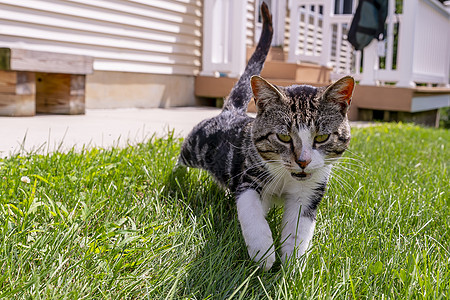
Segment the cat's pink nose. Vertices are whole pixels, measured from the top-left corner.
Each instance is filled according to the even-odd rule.
[[[297,164],[303,169],[304,169],[308,166],[311,161],[311,158],[307,158],[309,159],[303,160],[301,159],[297,160]]]
[[[296,163],[303,169],[305,169],[310,163],[312,159],[311,153],[311,149],[307,147],[304,147],[301,152],[299,156],[296,159]]]

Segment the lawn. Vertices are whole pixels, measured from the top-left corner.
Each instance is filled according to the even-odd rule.
[[[164,139],[153,138],[146,144],[111,150],[93,149],[76,152],[14,156],[0,161],[0,298],[21,299],[323,299],[335,298],[340,299],[450,299],[450,191],[449,187],[450,131],[422,128],[410,125],[386,124],[362,129],[354,129],[350,150],[338,166],[318,213],[316,231],[304,271],[292,266],[286,268],[278,263],[268,272],[264,272],[249,260],[237,220],[233,198],[220,189],[206,173],[193,169],[175,175],[171,173],[182,141],[170,134]],[[277,233],[282,211],[278,209],[268,214],[271,225]]]

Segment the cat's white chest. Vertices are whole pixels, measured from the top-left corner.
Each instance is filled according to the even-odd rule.
[[[263,205],[268,209],[275,205],[285,206],[286,201],[294,201],[305,205],[309,203],[311,198],[317,193],[316,189],[321,184],[326,181],[331,171],[331,167],[326,166],[316,172],[307,180],[300,181],[292,177],[290,173],[288,172],[279,173],[276,178],[265,186],[262,193],[262,199]]]

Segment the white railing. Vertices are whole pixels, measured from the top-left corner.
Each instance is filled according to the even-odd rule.
[[[382,59],[378,56],[377,41],[373,41],[369,46],[364,49],[364,60],[361,67],[361,51],[354,51],[351,45],[346,41],[346,35],[353,17],[352,15],[336,15],[332,12],[334,1],[328,0],[290,0],[289,4],[290,12],[290,22],[289,61],[294,62],[302,61],[319,63],[333,68],[332,79],[346,75],[354,75],[361,84],[374,85],[391,83],[404,87],[412,87],[419,83],[437,84],[443,86],[449,86],[450,44],[450,14],[435,0],[411,0],[403,1],[403,14],[395,14],[395,0],[389,0],[388,16],[386,22],[386,31],[385,55]]]
[[[375,40],[362,52],[353,50],[346,37],[353,15],[342,15],[334,14],[334,0],[289,0],[290,20],[289,33],[288,58],[289,62],[311,62],[334,68],[330,78],[335,79],[344,75],[352,75],[363,84],[369,85],[390,84],[405,87],[414,87],[418,82],[443,86],[449,86],[450,46],[450,13],[436,0],[403,0],[403,11],[399,14],[395,13],[395,0],[390,0],[386,25],[386,33],[385,54],[381,59],[378,55],[377,44]],[[245,45],[246,1],[238,0],[204,0],[204,13],[203,34],[203,54],[202,75],[238,77],[245,67]],[[354,10],[358,1],[354,0]]]
[[[403,19],[400,19],[398,59],[399,63],[397,81],[397,85],[406,86],[414,86],[414,83],[433,83],[445,86],[449,86],[450,44],[450,13],[436,0],[408,0],[403,2]]]
[[[352,19],[352,15],[332,15],[330,23],[331,29],[331,53],[329,59],[329,65],[333,68],[332,79],[336,77],[342,77],[343,74],[350,74],[354,76],[359,80],[360,79],[361,55],[361,51],[355,51],[351,45],[347,40],[347,35],[350,25]]]
[[[359,79],[360,69],[360,53],[355,52],[350,44],[346,41],[346,36],[353,15],[335,15],[332,8],[333,1],[327,0],[292,0],[289,2],[290,14],[290,39],[288,60],[291,62],[312,62],[331,67],[333,68],[332,78],[342,76],[342,74],[351,74]],[[291,38],[297,36],[300,38]]]
[[[323,15],[320,11],[324,8],[323,1],[290,1],[290,41],[288,57],[289,61],[294,62],[299,60],[317,63],[323,63],[326,55],[323,51],[324,36],[328,36],[324,31],[325,27]]]
[[[362,84],[372,85],[377,84],[393,83],[397,86],[404,87],[414,87],[418,83],[436,84],[440,86],[448,86],[449,78],[450,36],[449,32],[450,24],[450,15],[436,0],[413,0],[403,1],[403,14],[395,14],[395,1],[390,0],[387,21],[386,55],[384,59],[384,65],[380,67],[380,58],[376,55],[377,49],[376,41],[372,42],[364,51],[364,67]],[[397,41],[397,49],[394,48]],[[398,37],[395,36],[398,31]]]

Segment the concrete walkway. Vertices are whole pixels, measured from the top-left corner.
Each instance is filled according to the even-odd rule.
[[[182,108],[150,109],[95,109],[87,110],[85,115],[39,115],[31,117],[0,117],[0,159],[18,153],[25,154],[35,152],[44,154],[56,151],[65,151],[72,148],[79,149],[86,147],[94,147],[109,148],[113,146],[123,147],[128,145],[146,141],[153,135],[164,137],[170,130],[174,130],[176,135],[182,137],[186,136],[195,125],[202,120],[217,115],[221,110],[207,107],[184,107]],[[366,126],[369,124],[352,123],[351,126]]]
[[[81,150],[82,146],[108,148],[114,146],[122,147],[128,144],[134,144],[145,141],[154,134],[158,136],[164,136],[170,130],[174,130],[176,135],[183,136],[187,135],[193,127],[201,120],[217,115],[221,110],[214,108],[184,107],[182,108],[156,109],[103,109],[87,110],[85,115],[39,115],[31,117],[0,117],[0,157],[4,158],[12,154],[33,152],[46,153],[58,150],[64,151],[73,148]]]

